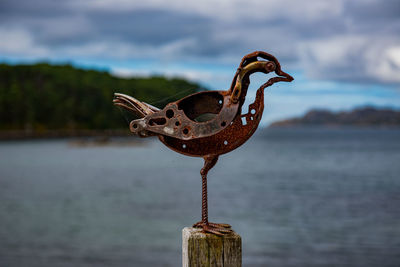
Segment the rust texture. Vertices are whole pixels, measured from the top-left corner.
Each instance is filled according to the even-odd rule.
[[[202,220],[193,226],[201,228],[206,232],[221,235],[232,232],[231,225],[225,224],[208,222],[207,172],[216,164],[219,156],[235,149],[247,141],[257,129],[263,113],[264,105],[264,89],[278,82],[291,82],[294,78],[281,70],[280,64],[274,56],[262,51],[257,51],[244,56],[236,72],[229,90],[225,91],[205,91],[193,94],[168,104],[161,110],[146,103],[124,94],[115,93],[114,104],[123,107],[141,118],[131,121],[130,126],[131,132],[141,137],[158,136],[159,140],[172,150],[185,155],[204,158],[204,166],[201,170],[202,182]],[[274,72],[277,76],[271,78],[257,90],[254,102],[248,106],[246,113],[241,114],[250,82],[250,75],[257,72],[267,73]]]

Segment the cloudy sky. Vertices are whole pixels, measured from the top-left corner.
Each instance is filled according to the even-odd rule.
[[[123,76],[161,74],[171,76],[182,76],[202,83],[210,89],[227,89],[242,56],[255,50],[261,50],[274,54],[281,63],[283,70],[295,76],[295,82],[291,84],[277,84],[267,90],[266,101],[267,108],[264,118],[264,124],[274,120],[304,113],[308,109],[316,107],[340,110],[366,105],[400,108],[400,0],[315,0],[301,1],[279,0],[230,0],[214,1],[148,0],[144,1],[130,0],[72,0],[68,1],[44,0],[0,0],[0,61],[12,63],[43,61],[60,62],[69,62],[81,67],[108,70],[116,75]],[[252,80],[250,96],[267,77],[257,74]]]

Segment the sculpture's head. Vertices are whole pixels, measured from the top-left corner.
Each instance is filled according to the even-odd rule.
[[[238,102],[241,98],[243,101],[249,84],[249,76],[254,73],[259,72],[268,74],[269,73],[274,72],[277,76],[271,78],[259,88],[264,89],[269,86],[277,82],[289,82],[293,81],[293,77],[286,73],[282,71],[279,61],[272,55],[262,51],[256,51],[245,56],[242,60],[232,82],[231,89],[230,87],[231,101],[234,103]]]

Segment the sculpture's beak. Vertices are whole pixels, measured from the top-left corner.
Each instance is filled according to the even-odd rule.
[[[294,78],[290,75],[285,72],[284,73],[281,69],[279,74],[278,72],[277,74],[283,79],[282,81],[290,82],[294,80]]]
[[[123,94],[119,93],[115,93],[113,101],[114,105],[119,106],[133,113],[137,116],[141,117],[141,118],[153,113],[159,111],[159,109],[151,105],[144,102],[142,102],[130,96]]]
[[[291,82],[295,79],[293,77],[280,69],[280,67],[279,62],[276,67],[275,72],[278,76],[270,78],[266,83],[261,86],[264,88],[265,88],[277,82]]]

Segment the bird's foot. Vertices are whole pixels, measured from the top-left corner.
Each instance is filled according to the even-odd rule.
[[[213,227],[222,228],[231,228],[231,225],[223,223],[216,223],[208,222],[207,224]],[[198,222],[193,225],[193,227],[198,228],[202,228],[205,223],[201,221]]]
[[[202,228],[204,232],[206,232],[214,234],[220,236],[231,233],[233,230],[231,229],[231,225],[222,223],[214,223],[210,222],[206,223],[202,222],[198,222],[193,225],[194,228]]]

